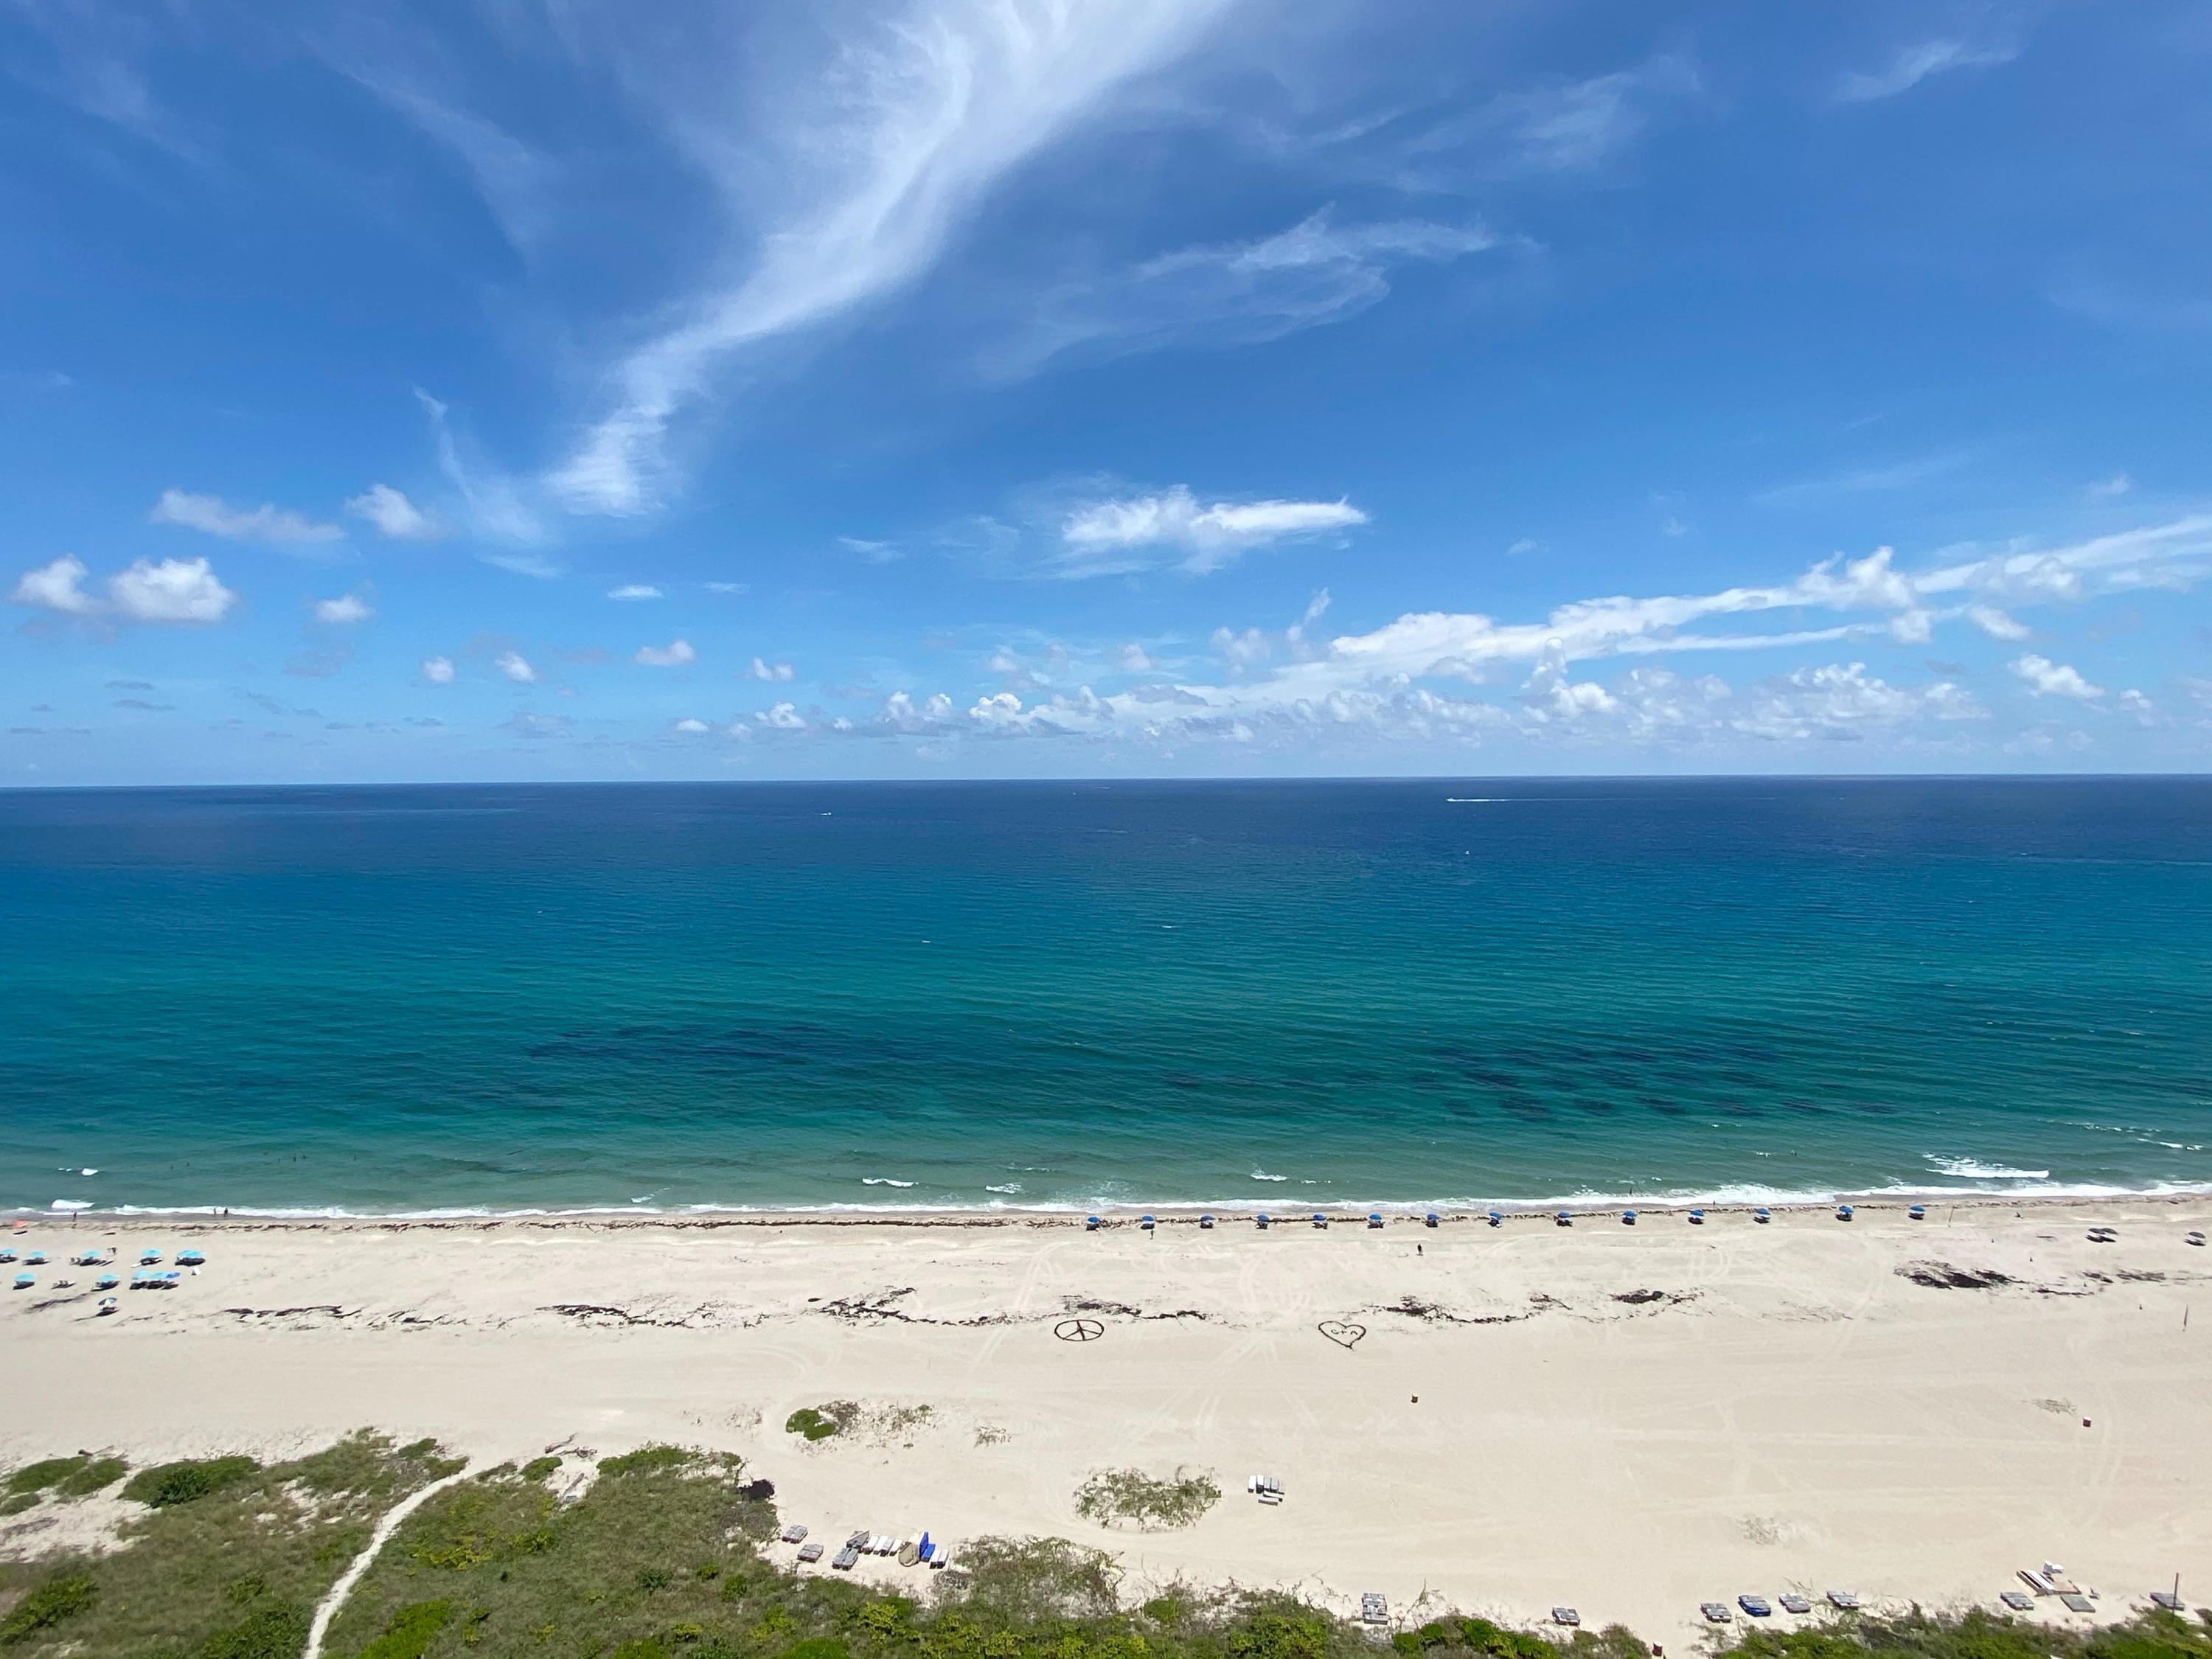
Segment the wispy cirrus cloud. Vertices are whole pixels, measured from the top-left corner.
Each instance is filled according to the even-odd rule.
[[[1871,72],[1848,71],[1838,79],[1832,95],[1838,103],[1854,104],[1881,100],[1904,94],[1933,76],[1964,69],[1991,67],[2008,63],[2019,55],[2020,45],[2008,42],[1976,46],[1964,40],[1938,38],[1902,46],[1882,69]]]
[[[758,90],[758,97],[732,96],[732,74],[702,75],[696,63],[672,60],[647,29],[621,49],[629,84],[712,186],[732,242],[750,252],[717,264],[711,278],[664,308],[674,319],[623,353],[605,375],[605,407],[544,483],[571,512],[623,515],[651,511],[667,489],[670,424],[706,397],[733,353],[817,325],[895,290],[930,267],[986,190],[1092,112],[1116,87],[1174,58],[1225,5],[1221,0],[915,0],[909,3],[829,12],[828,64]],[[694,57],[708,46],[696,35],[668,39]],[[766,110],[766,130],[738,131],[732,127]]]
[[[1059,525],[1059,547],[1046,562],[1047,574],[1073,578],[1127,573],[1170,564],[1188,574],[1206,574],[1231,562],[1247,550],[1350,529],[1368,523],[1368,514],[1346,501],[1270,500],[1202,504],[1187,486],[1176,485],[1167,491],[1094,501],[1073,507]]]
[[[1062,284],[1039,295],[1031,319],[1012,337],[985,352],[982,367],[1000,378],[1030,374],[1064,354],[1112,355],[1183,344],[1217,348],[1262,343],[1356,316],[1389,295],[1391,270],[1408,264],[1441,264],[1499,247],[1504,241],[1480,224],[1454,226],[1419,219],[1340,225],[1332,209],[1325,207],[1286,230],[1256,240],[1198,245],[1170,252],[1097,278]]]

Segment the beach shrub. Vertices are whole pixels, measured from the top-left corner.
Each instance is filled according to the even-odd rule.
[[[127,1462],[118,1455],[87,1459],[82,1468],[64,1477],[55,1488],[64,1497],[76,1498],[89,1496],[103,1490],[122,1478],[130,1469]]]
[[[850,1659],[849,1649],[843,1639],[833,1637],[816,1637],[803,1640],[784,1650],[776,1659]]]
[[[600,1475],[617,1477],[685,1467],[700,1460],[701,1453],[670,1444],[653,1444],[630,1453],[603,1460],[599,1464]]]
[[[360,1659],[421,1659],[431,1643],[453,1617],[453,1607],[450,1600],[440,1599],[406,1605],[392,1613],[383,1632],[363,1650]]]
[[[1238,1624],[1228,1632],[1224,1645],[1231,1659],[1325,1659],[1335,1625],[1326,1613],[1288,1601],[1257,1606]]]
[[[88,1456],[81,1455],[43,1460],[26,1466],[9,1476],[4,1489],[10,1495],[38,1494],[52,1486],[58,1486],[67,1478],[78,1473],[91,1461]]]
[[[960,1607],[1000,1628],[1045,1626],[1055,1621],[1112,1619],[1118,1613],[1119,1569],[1109,1553],[1062,1539],[1011,1539],[986,1537],[968,1541],[961,1549],[960,1564],[970,1577]]]
[[[216,1632],[194,1650],[191,1659],[296,1659],[305,1647],[311,1624],[311,1614],[305,1607],[283,1602],[258,1611],[238,1625]]]
[[[465,1459],[445,1455],[435,1439],[424,1439],[396,1449],[391,1438],[364,1428],[286,1467],[291,1479],[318,1494],[358,1493],[395,1498],[402,1492],[455,1473],[465,1467]]]
[[[520,1471],[520,1477],[526,1481],[542,1482],[561,1468],[562,1460],[557,1455],[544,1455],[532,1460],[523,1465]]]
[[[660,1641],[653,1638],[646,1638],[625,1643],[615,1650],[613,1659],[669,1659],[667,1650]]]
[[[817,1441],[832,1437],[839,1431],[840,1424],[819,1407],[805,1407],[794,1412],[787,1418],[785,1426],[786,1432],[799,1434],[810,1441]]]
[[[171,1507],[202,1499],[260,1470],[261,1465],[252,1457],[234,1456],[202,1461],[184,1461],[143,1469],[125,1486],[121,1496],[157,1508]]]
[[[90,1573],[79,1571],[55,1576],[37,1585],[0,1622],[0,1643],[16,1644],[90,1609],[97,1596],[97,1584]]]
[[[1220,1499],[1220,1488],[1209,1474],[1190,1474],[1180,1466],[1170,1478],[1153,1477],[1137,1468],[1092,1472],[1075,1491],[1077,1513],[1105,1527],[1132,1523],[1144,1531],[1191,1526]]]

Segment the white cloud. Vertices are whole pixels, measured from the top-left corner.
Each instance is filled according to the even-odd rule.
[[[708,581],[702,584],[707,591],[725,594],[743,594],[750,591],[750,584],[723,581]]]
[[[2039,655],[2028,653],[2008,664],[2012,672],[2027,684],[2032,693],[2037,696],[2057,696],[2087,701],[2103,697],[2105,690],[2090,683],[2071,665],[2056,663]]]
[[[211,623],[221,620],[235,603],[238,596],[218,580],[206,558],[190,559],[138,560],[108,580],[109,594],[116,611],[130,620],[160,623]]]
[[[449,405],[418,386],[413,392],[428,422],[440,469],[461,497],[471,525],[479,534],[517,550],[537,546],[547,540],[544,526],[511,478],[480,459],[465,456],[451,425]],[[550,579],[562,574],[558,565],[539,555],[514,551],[484,555],[488,562],[522,574]]]
[[[1046,567],[1053,575],[1083,577],[1131,572],[1171,562],[1188,574],[1203,574],[1223,567],[1249,549],[1354,527],[1368,521],[1365,513],[1345,501],[1272,500],[1247,503],[1215,502],[1203,507],[1188,487],[1178,485],[1164,493],[1091,502],[1071,510],[1060,526],[1060,549]]]
[[[381,483],[373,483],[365,493],[345,501],[346,510],[370,523],[385,538],[396,540],[419,541],[434,539],[447,532],[444,525],[432,514],[416,506],[402,491]]]
[[[2085,488],[2085,495],[2091,499],[2105,499],[2117,497],[2129,493],[2134,488],[2134,481],[2128,474],[2122,472],[2106,479],[2093,482]]]
[[[1120,84],[1176,57],[1224,0],[908,0],[863,34],[839,29],[854,11],[819,13],[830,64],[819,80],[785,62],[757,89],[735,85],[732,66],[714,59],[705,32],[653,30],[647,39],[681,41],[681,57],[611,50],[642,105],[657,112],[757,251],[734,283],[703,289],[661,308],[680,319],[628,354],[609,372],[610,408],[546,484],[573,512],[629,514],[652,510],[665,487],[665,431],[680,411],[703,400],[722,362],[737,350],[809,328],[883,296],[927,270],[978,199],[1012,169],[1067,131]],[[775,130],[762,135],[733,126],[764,113]]]
[[[788,702],[779,702],[769,709],[757,714],[754,718],[759,724],[771,728],[785,730],[807,730],[807,721],[798,714],[793,704]]]
[[[694,718],[688,717],[674,721],[671,728],[672,732],[690,735],[706,733],[710,729],[707,723]]]
[[[422,679],[430,684],[451,684],[456,678],[456,668],[451,659],[442,656],[433,656],[423,660],[419,670]]]
[[[1339,227],[1326,207],[1285,231],[1255,240],[1199,245],[1164,253],[1112,275],[1052,289],[1041,296],[1033,319],[1015,339],[992,352],[986,366],[1003,376],[1028,374],[1071,349],[1150,350],[1180,343],[1213,347],[1262,343],[1354,316],[1389,295],[1390,267],[1411,262],[1444,263],[1500,246],[1500,240],[1481,226],[1456,227],[1417,220]]]
[[[1850,104],[1883,100],[1907,91],[1931,76],[1960,69],[1993,66],[2008,63],[2019,54],[2015,44],[1977,47],[1961,40],[1936,39],[1909,46],[1898,52],[1886,68],[1874,73],[1846,73],[1838,82],[1834,94],[1838,102]]]
[[[1477,170],[1485,173],[1558,174],[1589,171],[1611,160],[1643,136],[1650,125],[1654,106],[1662,99],[1693,95],[1702,88],[1697,66],[1687,59],[1662,55],[1633,70],[1500,95],[1471,114],[1452,120],[1417,143],[1413,155],[1474,149]]]
[[[1121,647],[1116,658],[1116,665],[1125,672],[1148,672],[1158,665],[1139,643],[1131,642]]]
[[[325,624],[341,625],[361,623],[373,618],[376,614],[373,607],[361,595],[350,593],[336,598],[317,601],[312,609],[315,620]]]
[[[1965,614],[1972,623],[1990,637],[2010,641],[2021,641],[2032,637],[2033,629],[2019,622],[2001,608],[1983,604],[1967,605]]]
[[[767,682],[789,682],[793,679],[795,671],[789,662],[768,663],[757,655],[751,660],[749,672],[754,679]]]
[[[1690,526],[1677,517],[1668,515],[1661,520],[1658,527],[1661,534],[1671,538],[1680,538],[1688,533]]]
[[[1520,556],[1541,550],[1543,544],[1538,540],[1528,538],[1521,538],[1504,549],[1507,556]]]
[[[688,665],[696,660],[696,651],[688,641],[680,638],[673,641],[665,648],[648,646],[641,647],[635,654],[634,660],[637,665],[655,667],[671,667]]]
[[[337,525],[314,523],[295,512],[265,504],[249,511],[233,508],[218,497],[170,489],[164,491],[149,517],[149,522],[179,526],[230,539],[287,548],[318,546],[342,540],[344,533]]]
[[[501,653],[494,658],[494,666],[512,681],[520,684],[535,683],[538,678],[537,670],[517,652],[511,649]]]
[[[662,590],[653,586],[644,584],[626,584],[610,590],[605,597],[611,599],[623,601],[647,601],[664,598]]]
[[[98,608],[98,600],[83,592],[81,584],[88,573],[87,566],[72,556],[62,555],[46,565],[22,574],[11,594],[12,603],[40,606],[70,615],[88,615]]]

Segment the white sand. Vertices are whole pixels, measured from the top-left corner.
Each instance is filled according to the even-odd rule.
[[[52,1267],[0,1304],[8,1389],[0,1459],[112,1447],[138,1461],[225,1449],[289,1452],[362,1425],[441,1438],[481,1461],[527,1456],[562,1440],[605,1453],[665,1438],[739,1451],[776,1484],[781,1510],[833,1544],[852,1530],[1064,1534],[1121,1552],[1131,1588],[1170,1578],[1292,1586],[1348,1609],[1362,1590],[1527,1623],[1560,1602],[1670,1643],[1689,1633],[1700,1600],[1848,1588],[1873,1601],[1990,1603],[2019,1567],[2058,1559],[2115,1614],[2173,1579],[2212,1592],[2212,1254],[2182,1239],[2212,1223],[2212,1202],[1936,1207],[1918,1224],[1893,1207],[1780,1214],[1771,1226],[1719,1211],[1704,1228],[1651,1211],[1633,1230],[1607,1219],[1363,1226],[1084,1231],[1064,1218],[968,1223],[44,1224],[26,1240],[59,1257],[92,1237],[164,1247],[197,1243],[213,1261],[175,1293],[125,1292],[118,1316],[94,1318],[86,1270]],[[1073,1514],[1073,1489],[1094,1468],[1211,1470],[1224,1500],[1188,1531],[1109,1534]],[[781,1430],[796,1407],[862,1401],[876,1425],[812,1447]],[[1928,1289],[1896,1271],[1921,1259],[2000,1271],[2019,1282],[1996,1290]],[[1264,1509],[1243,1491],[1251,1472],[1279,1476],[1289,1501]],[[1103,1328],[1089,1344],[1055,1340],[1054,1323],[1080,1315]],[[1324,1320],[1365,1326],[1348,1352],[1316,1332]],[[2089,1224],[2118,1227],[2117,1244],[2088,1243]]]

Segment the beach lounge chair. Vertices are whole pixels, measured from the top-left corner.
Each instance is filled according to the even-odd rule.
[[[186,1249],[179,1253],[176,1258],[177,1265],[185,1267],[204,1266],[206,1260],[204,1254],[197,1249]]]
[[[1487,1212],[1486,1219],[1489,1225],[1494,1228],[1501,1225],[1503,1218],[1501,1212],[1494,1208]]]
[[[2018,1613],[2032,1610],[2034,1605],[2034,1598],[2021,1590],[2006,1590],[2000,1594],[1999,1600],[2008,1608]]]
[[[1925,1218],[1925,1206],[1916,1204],[1909,1206],[1907,1212],[1909,1218],[1917,1221]]]
[[[1426,1213],[1425,1219],[1425,1225],[1429,1228],[1435,1229],[1439,1225],[1440,1218],[1437,1212],[1431,1212]]]
[[[95,1281],[94,1285],[95,1290],[112,1290],[120,1283],[118,1276],[112,1273],[101,1274]]]
[[[1360,1620],[1371,1626],[1386,1624],[1389,1619],[1387,1601],[1382,1595],[1367,1592],[1361,1596]]]
[[[1622,1224],[1627,1225],[1635,1225],[1637,1219],[1637,1213],[1633,1209],[1623,1211],[1621,1217]]]
[[[1378,1212],[1370,1212],[1368,1218],[1368,1225],[1370,1229],[1382,1229],[1384,1225],[1383,1217]]]
[[[853,1546],[848,1544],[838,1551],[831,1561],[832,1567],[839,1570],[848,1571],[857,1565],[860,1552]]]
[[[1860,1606],[1860,1601],[1856,1594],[1851,1592],[1832,1589],[1826,1593],[1826,1598],[1833,1607],[1840,1611],[1856,1611]]]
[[[18,1255],[15,1249],[0,1249],[0,1265],[12,1264],[17,1261]]]
[[[1140,1221],[1140,1230],[1149,1232],[1154,1231],[1156,1226],[1155,1218],[1148,1214],[1141,1217]]]
[[[70,1265],[82,1267],[93,1267],[107,1265],[108,1259],[97,1251],[88,1249],[71,1256]]]
[[[117,1300],[112,1295],[100,1299],[97,1304],[95,1311],[97,1316],[106,1316],[113,1314],[117,1310],[118,1304]]]
[[[794,1523],[784,1527],[780,1534],[781,1541],[794,1545],[805,1541],[808,1533],[808,1528],[802,1524]]]
[[[920,1561],[927,1562],[932,1559],[936,1547],[926,1529],[917,1544],[917,1553]]]
[[[149,1267],[159,1265],[162,1259],[161,1253],[156,1249],[149,1249],[142,1251],[139,1259],[139,1266]]]
[[[1808,1614],[1811,1610],[1811,1604],[1808,1598],[1793,1593],[1782,1595],[1778,1599],[1780,1605],[1785,1611],[1796,1615]]]
[[[2018,1577],[2038,1595],[2048,1595],[2058,1593],[2057,1586],[2051,1573],[2029,1569],[2019,1570]]]
[[[1764,1224],[1771,1222],[1771,1211],[1764,1206],[1753,1208],[1753,1218],[1755,1223]]]
[[[28,1272],[17,1274],[13,1280],[13,1287],[19,1291],[33,1287],[36,1282],[35,1276]]]
[[[2206,1237],[2203,1231],[2193,1231],[2185,1234],[2185,1243],[2192,1246],[2202,1247],[2205,1245]]]
[[[1772,1607],[1764,1597],[1747,1594],[1737,1596],[1737,1604],[1747,1615],[1756,1618],[1767,1618],[1771,1616]]]
[[[2149,1599],[2154,1605],[2166,1611],[2178,1613],[2182,1610],[2184,1604],[2182,1599],[2175,1593],[2166,1591],[2154,1591],[2150,1593]]]
[[[2097,1226],[2089,1229],[2087,1236],[2090,1242],[2105,1243],[2117,1242],[2118,1230],[2108,1226]]]
[[[36,1267],[46,1265],[47,1260],[46,1253],[41,1250],[33,1250],[25,1257],[25,1266]]]
[[[1703,1225],[1705,1220],[1705,1214],[1702,1208],[1692,1208],[1688,1212],[1686,1218],[1690,1224]]]
[[[1551,1616],[1555,1624],[1569,1627],[1578,1626],[1581,1621],[1578,1611],[1572,1607],[1555,1607],[1551,1609]]]
[[[802,1562],[811,1563],[820,1561],[824,1553],[824,1547],[819,1541],[803,1544],[798,1550],[796,1559]]]
[[[1709,1623],[1723,1624],[1732,1622],[1733,1614],[1727,1604],[1716,1601],[1706,1601],[1700,1604],[1700,1613]]]
[[[1835,1214],[1838,1220],[1848,1222],[1853,1219],[1854,1213],[1853,1207],[1847,1204],[1838,1206]]]
[[[2097,1610],[2094,1604],[2087,1595],[2078,1593],[2067,1593],[2061,1595],[2061,1602],[2070,1611],[2078,1613],[2094,1613]]]

